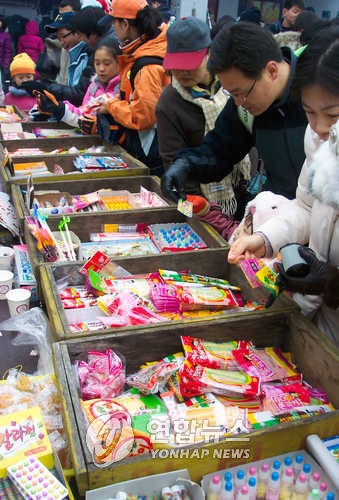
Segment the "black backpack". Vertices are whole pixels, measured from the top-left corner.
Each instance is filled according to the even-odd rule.
[[[158,65],[162,66],[163,62],[163,58],[156,56],[144,56],[135,60],[135,61],[130,71],[130,75],[129,78],[132,90],[134,93],[135,87],[134,83],[135,79],[135,78],[138,73],[144,66],[153,65]],[[124,100],[125,98],[124,92],[121,92],[121,99]]]

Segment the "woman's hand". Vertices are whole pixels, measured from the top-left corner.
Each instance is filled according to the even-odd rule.
[[[259,258],[265,256],[265,243],[263,238],[259,234],[255,234],[250,236],[243,236],[236,240],[232,245],[229,252],[228,258],[228,262],[236,264],[243,260],[254,258]]]

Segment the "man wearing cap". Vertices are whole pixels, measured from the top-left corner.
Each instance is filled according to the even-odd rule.
[[[200,146],[206,133],[214,128],[215,121],[228,100],[217,78],[211,74],[207,67],[211,42],[210,31],[206,23],[194,17],[187,17],[176,22],[167,30],[167,50],[164,61],[164,68],[172,73],[172,83],[163,92],[159,100],[156,111],[159,148],[165,170],[169,168],[179,151],[184,148]],[[191,177],[185,187],[187,193],[196,194],[202,193],[211,203],[211,210],[213,214],[209,213],[207,222],[214,224],[217,214],[220,220],[222,210],[229,216],[234,216],[237,209],[245,205],[248,199],[242,200],[245,189],[241,190],[242,182],[233,183],[230,175],[216,185],[215,183],[202,185]],[[245,162],[237,166],[237,182],[244,177],[245,170],[249,176],[249,161],[247,157]],[[233,217],[229,217],[229,222],[224,216],[223,227],[235,229]],[[222,232],[228,240],[229,235],[227,230]],[[239,218],[243,216],[240,212]]]
[[[68,69],[68,85],[57,83],[42,84],[38,82],[26,82],[24,86],[28,92],[36,91],[47,90],[59,101],[67,100],[76,106],[80,106],[90,83],[90,79],[94,72],[92,49],[85,42],[81,40],[81,35],[76,29],[76,14],[73,12],[67,12],[63,14],[59,14],[51,25],[46,26],[46,32],[55,33],[62,47],[69,52],[70,62]]]
[[[290,95],[296,64],[296,57],[290,48],[280,50],[271,33],[255,24],[240,22],[220,31],[213,41],[208,67],[211,73],[217,75],[227,95],[231,97],[215,123],[215,127],[205,137],[201,146],[194,148],[187,148],[180,151],[171,167],[167,170],[162,179],[162,190],[174,199],[185,197],[185,184],[190,176],[202,183],[219,181],[235,170],[234,166],[247,155],[252,147],[256,146],[265,168],[267,179],[263,188],[291,199],[295,197],[297,182],[305,157],[303,143],[307,120],[300,101],[293,102]]]

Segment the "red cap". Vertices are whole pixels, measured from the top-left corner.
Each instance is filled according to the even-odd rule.
[[[193,70],[197,68],[201,65],[204,58],[207,52],[207,48],[201,49],[203,50],[192,52],[166,52],[165,57],[163,62],[163,66],[165,70]]]

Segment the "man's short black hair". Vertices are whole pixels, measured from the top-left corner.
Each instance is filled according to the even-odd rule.
[[[80,0],[61,0],[59,4],[59,7],[63,7],[70,6],[72,7],[73,11],[77,12],[81,10],[81,5]]]
[[[282,53],[273,36],[269,31],[253,23],[238,22],[239,23],[223,28],[217,35],[212,43],[211,52],[208,64],[208,69],[213,74],[217,74],[235,68],[239,70],[247,77],[253,79],[258,79],[266,65],[270,61],[282,62],[283,58]]]
[[[75,14],[71,21],[72,25],[72,31],[76,31],[84,34],[88,37],[92,34],[96,34],[101,36],[101,32],[100,28],[97,24],[100,19],[106,14],[103,9],[99,7],[93,7],[89,6],[81,10],[79,13]]]
[[[284,8],[288,10],[295,6],[303,10],[305,9],[305,4],[303,0],[285,0]]]

